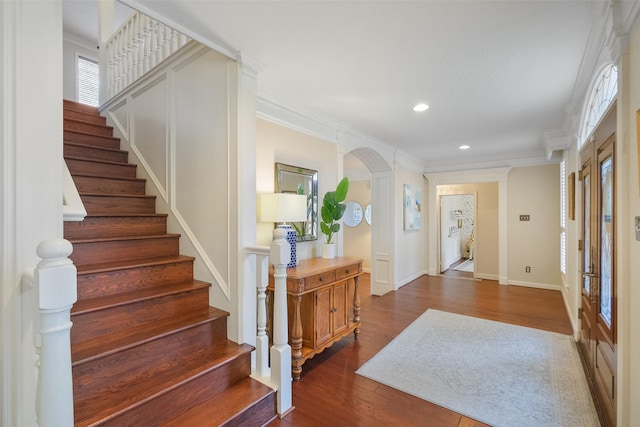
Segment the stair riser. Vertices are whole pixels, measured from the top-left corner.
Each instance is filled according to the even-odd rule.
[[[277,413],[277,405],[275,392],[264,397],[261,401],[244,411],[238,414],[227,422],[221,425],[224,427],[233,427],[237,426],[250,427],[259,427],[264,426],[274,419]]]
[[[107,177],[122,178],[136,178],[136,166],[128,164],[117,164],[66,158],[65,160],[71,174],[93,174]]]
[[[75,111],[95,115],[100,115],[97,107],[65,99],[63,102],[63,109],[68,110]]]
[[[133,410],[128,411],[117,417],[100,424],[100,426],[113,427],[140,425],[142,419],[146,425],[160,426],[172,418],[209,399],[213,399],[232,384],[250,375],[250,357],[248,353],[231,361],[219,369],[211,371],[143,404]],[[236,426],[243,426],[246,424],[236,424]]]
[[[74,175],[73,180],[77,188],[80,193],[122,194],[145,195],[145,180],[132,180],[108,178],[84,176]]]
[[[111,137],[113,134],[113,128],[109,126],[104,125],[100,125],[92,123],[73,120],[64,118],[64,129],[72,131],[84,132],[95,135]]]
[[[64,130],[64,141],[82,143],[99,147],[103,147],[113,149],[120,149],[120,140],[116,138],[94,135],[77,132],[68,130]]]
[[[96,124],[106,126],[106,118],[95,114],[87,113],[67,109],[63,109],[63,118],[66,119],[77,120]]]
[[[79,301],[92,298],[149,288],[169,283],[185,281],[193,278],[193,259],[188,261],[134,268],[105,272],[83,275],[85,274],[78,275],[78,280],[77,284]]]
[[[102,217],[93,217],[87,216],[84,221],[74,222],[68,221],[64,223],[64,235],[65,239],[86,239],[100,237],[134,236],[166,234],[166,216],[156,216]]]
[[[118,390],[124,390],[133,383],[139,383],[159,375],[171,375],[171,371],[179,365],[183,358],[193,357],[194,354],[205,354],[210,347],[226,333],[226,319],[220,319],[193,327],[116,353],[111,355],[86,362],[73,367],[74,400],[82,400],[84,404],[90,404],[92,399],[110,398],[114,399],[118,396],[107,396],[106,393]],[[218,378],[224,378],[226,373],[223,368],[216,376]]]
[[[155,213],[155,197],[142,196],[138,197],[126,197],[114,195],[110,196],[95,195],[80,195],[85,208],[89,215],[110,214],[150,214]]]
[[[105,335],[122,331],[150,322],[157,322],[177,316],[188,314],[194,310],[208,307],[209,287],[138,302],[77,315],[72,313],[71,319],[74,325],[71,331],[71,344],[75,345],[95,336]]]
[[[131,259],[139,259],[151,257],[170,256],[174,256],[178,255],[178,237],[171,236],[159,238],[123,240],[113,241],[104,241],[76,243],[73,244],[74,249],[70,257],[75,264],[82,265],[117,261]]]
[[[64,145],[63,152],[64,156],[71,156],[89,158],[97,160],[101,160],[126,163],[128,160],[128,153],[124,151],[115,151],[103,149],[100,147],[94,147],[86,145],[74,145],[65,143]]]

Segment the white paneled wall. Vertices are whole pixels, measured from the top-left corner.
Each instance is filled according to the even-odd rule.
[[[234,308],[230,279],[237,264],[237,235],[232,229],[237,210],[237,196],[230,190],[235,170],[231,165],[231,153],[236,149],[230,126],[235,120],[236,111],[230,108],[237,93],[236,82],[237,62],[193,42],[164,65],[151,72],[105,105],[103,109],[122,141],[122,149],[129,150],[129,161],[139,164],[138,177],[147,178],[147,194],[156,195],[156,212],[169,214],[168,224],[169,232],[180,233],[180,253],[196,257],[194,272],[196,278],[213,284],[210,293],[210,304],[231,312],[230,322],[237,322],[238,313]],[[231,337],[235,328],[230,327]]]

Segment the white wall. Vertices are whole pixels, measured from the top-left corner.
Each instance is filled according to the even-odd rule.
[[[396,289],[427,273],[427,264],[428,254],[426,242],[428,218],[426,181],[421,173],[396,165],[395,176],[395,212],[395,278],[394,288]],[[421,189],[421,230],[404,230],[403,202],[404,188],[405,183]]]
[[[362,221],[355,227],[346,226],[343,221],[342,227],[344,238],[344,255],[363,259],[363,271],[369,271],[371,264],[370,260],[371,256],[371,227],[364,218],[364,212],[367,206],[371,201],[371,182],[368,180],[350,180],[350,188],[347,200],[358,202],[362,208]]]
[[[62,237],[62,12],[60,0],[40,1],[0,1],[0,65],[2,69],[0,91],[0,203],[1,210],[0,233],[0,360],[0,424],[4,426],[36,426],[35,413],[36,356],[34,348],[32,292],[20,282],[24,275],[31,275],[39,259],[36,254],[36,247],[42,240]]]
[[[559,164],[514,168],[508,176],[508,220],[509,282],[515,284],[561,290],[562,282],[560,272],[560,194]],[[520,215],[530,215],[530,221],[520,221]],[[530,266],[530,274],[525,271],[525,266]]]

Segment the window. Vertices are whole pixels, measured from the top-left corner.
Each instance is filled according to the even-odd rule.
[[[583,145],[586,139],[595,128],[601,118],[617,95],[617,78],[618,74],[616,65],[611,64],[603,70],[594,85],[588,102],[585,108],[579,142],[579,148]]]
[[[77,77],[76,81],[77,87],[77,100],[82,103],[94,106],[99,106],[99,69],[98,62],[79,55],[77,58]]]

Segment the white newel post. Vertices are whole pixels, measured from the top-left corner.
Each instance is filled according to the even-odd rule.
[[[277,227],[274,231],[274,240],[271,245],[270,260],[274,267],[274,287],[273,334],[273,345],[270,350],[271,360],[271,374],[272,382],[278,386],[277,401],[277,412],[282,416],[292,408],[292,384],[291,361],[291,348],[288,343],[287,297],[286,292],[286,267],[291,257],[289,244],[286,240],[286,230]]]
[[[52,239],[41,242],[36,251],[41,260],[35,270],[36,295],[39,314],[37,321],[39,329],[40,345],[40,355],[38,363],[37,409],[38,425],[42,427],[70,427],[74,426],[73,407],[73,392],[71,362],[70,331],[72,324],[70,320],[71,305],[77,301],[77,277],[76,268],[68,257],[73,251],[71,243],[63,239]]]

